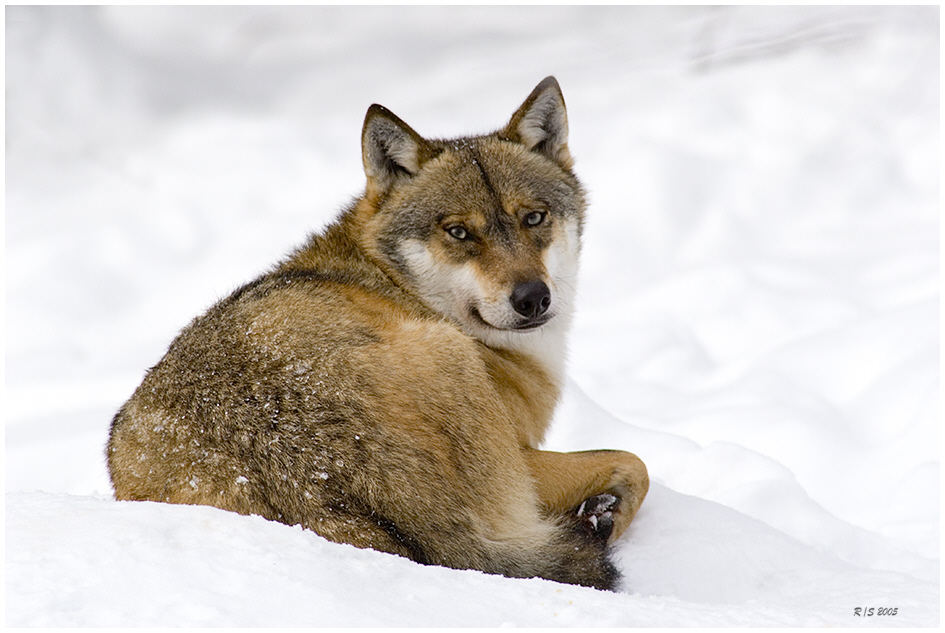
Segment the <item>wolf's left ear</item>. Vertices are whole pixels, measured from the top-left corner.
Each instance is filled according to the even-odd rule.
[[[362,159],[370,193],[381,193],[387,190],[398,180],[414,176],[419,170],[422,164],[434,156],[434,150],[423,138],[393,113],[378,104],[373,104],[367,111],[362,131]]]
[[[549,76],[540,82],[515,113],[508,124],[500,133],[500,137],[524,144],[528,149],[543,154],[567,169],[571,168],[573,162],[567,146],[568,128],[567,115],[564,100],[559,84],[553,76]]]

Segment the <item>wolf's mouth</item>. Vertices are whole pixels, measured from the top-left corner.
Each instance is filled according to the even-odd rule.
[[[527,331],[536,329],[550,321],[553,315],[545,314],[538,317],[521,321],[510,327],[498,327],[492,324],[483,318],[477,307],[471,305],[470,314],[479,324],[492,329],[503,331]]]
[[[544,316],[534,319],[530,319],[524,322],[518,324],[512,329],[521,330],[531,330],[540,327],[551,320],[552,316]]]

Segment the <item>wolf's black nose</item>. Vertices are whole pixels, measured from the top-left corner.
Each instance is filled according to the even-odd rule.
[[[521,315],[530,318],[538,317],[547,311],[551,302],[551,294],[549,288],[544,282],[535,280],[522,283],[515,286],[511,295],[510,300],[515,311]]]

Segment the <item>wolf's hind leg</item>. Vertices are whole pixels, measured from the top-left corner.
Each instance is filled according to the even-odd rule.
[[[374,525],[375,535],[379,524],[389,539],[401,549],[398,553],[419,562],[461,569],[477,569],[485,572],[523,578],[540,577],[555,581],[613,590],[621,577],[610,560],[606,542],[585,533],[577,516],[546,516],[529,476],[526,463],[520,462],[507,471],[500,469],[482,471],[489,478],[498,478],[484,486],[444,488],[440,478],[415,480],[412,486],[386,490],[374,499],[371,516],[387,518]],[[390,547],[384,548],[366,542],[367,547],[391,551]],[[327,538],[338,539],[337,535],[326,534]],[[497,476],[503,472],[514,477]]]
[[[563,453],[525,449],[524,453],[534,478],[541,503],[549,513],[579,517],[585,521],[585,529],[611,542],[617,539],[627,528],[644,500],[649,487],[649,480],[645,464],[635,455],[624,451],[604,450]]]

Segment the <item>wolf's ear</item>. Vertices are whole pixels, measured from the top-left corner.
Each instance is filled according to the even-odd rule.
[[[418,172],[422,164],[431,158],[434,153],[433,148],[417,133],[389,110],[377,104],[372,104],[367,112],[362,131],[362,159],[369,190],[378,193],[385,191],[399,179],[412,177]]]
[[[566,109],[562,93],[558,83],[552,75],[540,82],[515,113],[508,124],[500,133],[500,137],[525,145],[528,149],[543,154],[568,170],[573,162],[567,146],[568,126]]]

